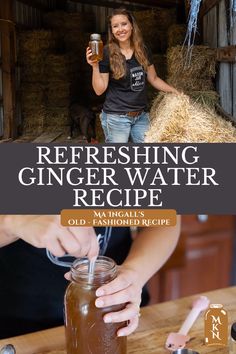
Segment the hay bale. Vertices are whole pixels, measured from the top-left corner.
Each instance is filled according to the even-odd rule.
[[[23,109],[22,111],[23,125],[22,129],[24,134],[33,134],[37,135],[42,133],[44,129],[45,119],[46,112],[45,107],[42,106],[28,109]]]
[[[59,107],[60,108],[54,107],[52,108],[48,107],[46,111],[44,124],[46,128],[47,127],[51,127],[56,131],[60,128],[66,126],[68,126],[70,123],[69,108],[65,108]]]
[[[45,59],[47,63],[45,70],[46,79],[49,81],[53,81],[64,80],[66,81],[73,78],[73,76],[75,68],[74,63],[71,57],[66,55],[54,54],[48,54]]]
[[[167,35],[167,39],[168,47],[174,47],[179,45],[183,45],[186,34],[187,28],[188,27],[184,24],[174,24],[169,27]]]
[[[198,76],[194,76],[193,78],[187,76],[187,78],[183,72],[182,76],[176,74],[167,78],[167,82],[174,87],[179,90],[187,94],[191,94],[192,91],[212,91],[216,88],[215,87],[213,79],[205,77]]]
[[[186,78],[187,77],[201,76],[202,77],[215,77],[216,71],[216,50],[205,46],[194,46],[193,48],[190,66],[186,67],[186,63],[187,47],[177,46],[169,49],[167,53],[167,57],[168,73],[169,76],[176,75],[180,75],[184,74]]]
[[[28,134],[41,134],[43,130],[44,125],[45,113],[45,85],[38,84],[34,83],[23,83],[20,88],[21,106],[22,117],[23,123],[22,127],[23,133]]]
[[[174,8],[154,8],[156,9],[146,10],[134,11],[133,14],[138,23],[141,29],[142,28],[147,29],[155,28],[161,30],[167,30],[172,24],[176,23],[177,19],[176,9]]]
[[[51,51],[57,47],[57,43],[58,39],[56,33],[52,31],[46,30],[34,30],[32,31],[24,31],[20,32],[18,37],[19,39],[19,48],[20,56],[33,56],[34,58],[38,56]]]
[[[168,50],[167,55],[168,83],[169,83],[178,89],[182,90],[187,93],[190,91],[200,91],[202,90],[207,91],[214,90],[214,85],[213,80],[215,76],[216,72],[216,67],[215,50],[205,46],[194,46],[193,48],[191,61],[190,66],[187,67],[186,62],[187,47],[178,46],[177,47],[173,47]]]
[[[24,31],[19,34],[19,62],[21,65],[21,80],[24,82],[42,82],[45,80],[45,76],[46,58],[47,54],[55,49],[57,45],[57,36],[52,31],[38,30],[32,31]]]
[[[70,103],[70,84],[69,82],[61,81],[52,81],[54,82],[50,82],[47,84],[46,95],[46,105],[49,107],[69,107]]]
[[[21,67],[21,80],[22,82],[35,83],[41,83],[45,81],[45,66],[46,68],[45,56],[38,56],[37,58],[29,57],[24,57],[24,63]]]
[[[57,131],[65,128],[70,125],[69,112],[69,108],[61,107],[35,107],[35,109],[27,110],[22,110],[23,126],[23,134],[32,134],[37,135],[42,133],[50,127],[50,131]]]
[[[151,119],[151,123],[150,128],[146,135],[145,142],[150,143],[215,143],[236,142],[236,129],[231,122],[226,121],[212,110],[206,109],[197,103],[193,103],[189,97],[185,95],[164,94],[157,97],[153,105],[150,113]]]
[[[21,105],[23,109],[29,109],[42,106],[44,105],[45,97],[45,86],[43,85],[38,84],[36,85],[32,83],[24,83],[21,87],[20,89]]]
[[[209,91],[193,91],[189,93],[189,95],[192,99],[194,103],[195,102],[205,107],[208,107],[212,109],[215,109],[216,105],[219,104],[220,98],[219,94],[215,91],[211,91],[213,90]]]
[[[144,40],[153,52],[154,53],[164,53],[167,48],[167,31],[170,26],[176,22],[176,9],[172,8],[173,9],[167,9],[157,8],[157,9],[138,11],[134,12],[134,15],[141,30],[143,35]]]

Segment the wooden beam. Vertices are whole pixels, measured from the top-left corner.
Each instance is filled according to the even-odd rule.
[[[221,0],[206,0],[202,5],[200,9],[199,17],[201,18],[205,15],[214,7],[219,4]]]
[[[223,47],[221,48],[217,48],[217,52],[216,57],[217,61],[221,62],[236,63],[236,45],[232,45],[232,46]]]
[[[15,92],[15,37],[15,27],[13,21],[13,0],[7,0],[0,2],[0,27],[1,39],[2,65],[3,94],[4,122],[3,133],[3,137],[8,139],[9,138],[16,137],[17,128],[16,125],[16,115]]]
[[[77,2],[81,3],[94,5],[99,6],[104,6],[112,8],[120,7],[124,6],[126,8],[133,8],[138,7],[142,8],[155,7],[164,7],[166,8],[180,6],[184,6],[183,0],[132,0],[128,1],[130,2],[119,0],[115,2],[111,0],[73,0],[73,2]]]

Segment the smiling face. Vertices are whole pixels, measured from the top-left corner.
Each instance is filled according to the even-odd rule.
[[[125,15],[116,15],[112,17],[111,22],[111,28],[113,36],[120,42],[123,43],[130,40],[132,33],[132,25],[127,16]]]

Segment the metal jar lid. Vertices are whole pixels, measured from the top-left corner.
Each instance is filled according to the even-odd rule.
[[[101,35],[96,33],[90,35],[90,40],[99,40],[97,41],[101,40]]]
[[[183,349],[178,349],[172,352],[172,354],[199,354],[199,353],[190,349],[186,349],[187,348]]]
[[[11,344],[7,344],[9,345],[6,345],[0,349],[0,354],[16,354],[16,351],[13,345]]]

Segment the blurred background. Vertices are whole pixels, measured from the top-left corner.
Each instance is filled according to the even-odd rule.
[[[226,287],[236,284],[236,245],[235,241],[236,237],[236,216],[230,215],[182,215],[182,229],[180,239],[175,251],[169,260],[161,270],[149,281],[148,286],[151,298],[150,303],[153,303],[175,299],[181,297]]]

